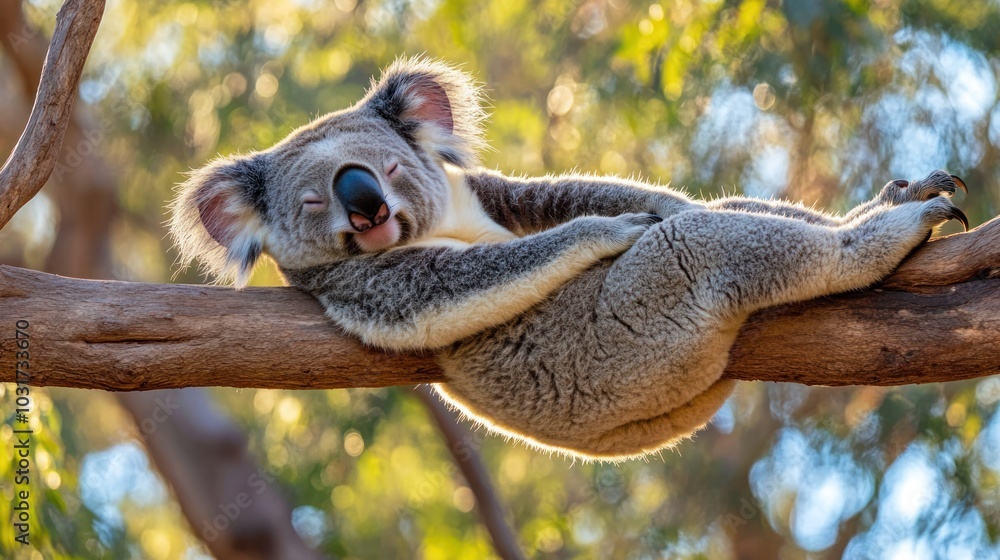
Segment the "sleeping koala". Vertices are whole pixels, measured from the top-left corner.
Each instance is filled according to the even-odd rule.
[[[429,350],[435,354],[449,381],[436,389],[451,404],[492,429],[538,447],[583,457],[617,459],[648,454],[675,443],[707,423],[733,390],[734,382],[720,379],[737,332],[749,314],[766,307],[866,287],[887,275],[940,224],[950,219],[968,220],[948,199],[964,183],[942,171],[914,183],[891,181],[876,199],[839,218],[787,203],[738,197],[702,202],[665,188],[621,179],[574,175],[519,178],[477,167],[475,154],[482,145],[480,93],[467,75],[438,62],[412,58],[394,63],[356,106],[318,118],[265,151],[216,160],[196,171],[178,190],[170,226],[185,263],[198,258],[211,273],[244,287],[261,253],[274,258],[288,282],[318,298],[334,322],[369,345],[388,350]]]

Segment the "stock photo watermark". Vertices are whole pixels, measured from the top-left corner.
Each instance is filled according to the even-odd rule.
[[[15,405],[14,413],[11,417],[14,436],[12,444],[12,459],[14,463],[14,496],[12,502],[12,524],[14,540],[28,546],[31,527],[30,479],[31,475],[31,442],[32,430],[29,425],[33,404],[31,396],[30,346],[29,321],[21,319],[15,322],[13,335],[15,359],[14,363],[16,388],[14,401]]]
[[[246,484],[251,491],[242,491],[235,495],[231,501],[217,504],[217,509],[219,513],[204,521],[201,531],[201,537],[206,542],[212,543],[235,522],[245,510],[252,506],[255,498],[263,494],[270,484],[274,482],[274,477],[263,468],[259,468],[256,472],[251,473],[246,480]]]

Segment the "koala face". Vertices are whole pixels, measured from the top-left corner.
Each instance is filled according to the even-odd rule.
[[[327,115],[297,130],[280,143],[261,152],[219,159],[196,171],[181,185],[174,201],[170,228],[185,264],[197,258],[218,278],[233,278],[238,287],[245,285],[260,254],[266,253],[285,269],[303,268],[402,245],[433,229],[446,211],[449,189],[443,163],[467,168],[475,163],[475,152],[481,145],[479,92],[466,75],[440,63],[415,58],[394,63],[358,105]]]
[[[411,145],[384,120],[362,107],[329,115],[294,133],[286,140],[261,155],[263,163],[271,172],[270,180],[262,190],[274,193],[267,198],[274,203],[263,212],[268,231],[263,249],[285,268],[302,268],[361,253],[384,250],[419,236],[436,222],[447,202],[447,190],[442,165],[418,146]]]

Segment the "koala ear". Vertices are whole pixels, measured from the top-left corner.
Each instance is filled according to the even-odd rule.
[[[191,173],[187,181],[179,186],[177,195],[171,205],[172,214],[168,227],[180,253],[179,262],[183,268],[195,260],[200,261],[205,269],[220,281],[232,280],[238,289],[247,285],[254,266],[263,251],[266,229],[263,218],[267,211],[265,183],[266,164],[262,155],[235,158],[221,158]]]
[[[460,167],[468,168],[476,164],[478,151],[484,146],[481,123],[485,116],[482,106],[482,94],[469,75],[444,63],[420,57],[396,60],[372,87],[362,103],[370,107],[381,117],[386,120],[409,142],[424,149],[437,158]]]

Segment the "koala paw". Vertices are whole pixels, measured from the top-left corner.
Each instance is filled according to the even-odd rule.
[[[938,170],[933,172],[923,179],[911,182],[904,180],[894,180],[887,183],[879,195],[879,199],[884,203],[894,205],[915,201],[925,201],[938,197],[952,197],[960,189],[968,194],[968,190],[963,180],[957,176],[951,175],[944,171]]]
[[[604,256],[611,256],[619,254],[627,250],[652,226],[663,221],[662,217],[654,214],[638,213],[631,213],[612,217],[597,217],[585,218],[592,223],[588,226],[591,232],[598,234],[599,243],[602,247],[600,253]]]
[[[969,220],[963,211],[957,207],[953,205],[949,199],[941,196],[934,196],[925,202],[921,208],[921,215],[924,222],[929,228],[933,228],[950,220],[955,219],[961,222],[965,230],[969,231]]]
[[[622,233],[625,239],[629,239],[629,246],[636,241],[652,226],[663,221],[662,217],[656,214],[640,213],[632,213],[628,214],[624,214],[614,218],[622,228]]]

